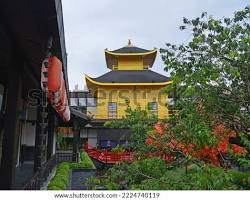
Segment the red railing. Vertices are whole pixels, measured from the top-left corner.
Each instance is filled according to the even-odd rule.
[[[94,148],[93,149],[90,145],[86,145],[85,148],[85,149],[89,156],[93,157],[95,159],[107,164],[118,164],[125,161],[130,163],[133,162],[134,158],[134,153],[132,152],[126,151],[118,152],[114,152],[106,150],[101,150]]]
[[[94,148],[93,149],[90,145],[86,145],[85,147],[85,151],[89,154],[88,155],[97,160],[103,163],[108,164],[121,164],[119,163],[126,162],[131,163],[135,160],[135,156],[134,152],[124,151],[118,152],[114,152],[107,150],[101,150]],[[158,153],[151,153],[147,154],[147,157],[150,158],[157,157],[161,158],[165,160],[170,160],[172,159],[172,155],[165,153],[160,152]]]

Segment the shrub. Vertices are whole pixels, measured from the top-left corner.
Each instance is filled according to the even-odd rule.
[[[56,178],[56,175],[55,178],[53,178],[50,182],[48,186],[48,189],[55,187],[56,187],[61,190],[66,190],[68,182],[66,183],[60,179]]]
[[[111,149],[111,152],[124,152],[125,150],[126,149],[121,146],[117,145],[116,147]]]
[[[155,179],[160,178],[162,175],[164,171],[168,170],[165,161],[161,159],[155,158],[153,159],[147,159],[138,161],[131,164],[123,163],[123,164],[119,166],[115,166],[107,171],[106,176],[107,178],[101,180],[101,185],[105,186],[108,190],[117,190],[130,189],[134,189],[140,184],[145,180],[149,178],[147,176],[153,177],[151,178]]]
[[[63,190],[59,187],[54,185],[52,186],[48,186],[48,190]]]
[[[243,172],[235,171],[231,171],[232,182],[238,186],[237,190],[238,189],[242,189],[249,190],[250,188],[250,172]]]
[[[188,166],[189,169],[187,175],[185,171],[185,166],[179,165],[181,166],[176,167],[168,165],[165,161],[160,159],[155,158],[153,159],[148,159],[137,161],[131,164],[123,164],[119,166],[115,166],[107,171],[105,179],[101,179],[101,185],[105,187],[110,190],[180,190],[224,190],[245,189],[249,189],[250,178],[250,172],[246,173],[235,171],[226,171],[221,168],[203,164],[205,165],[198,166],[194,164]]]
[[[89,157],[87,153],[83,151],[81,151],[80,155],[81,161],[78,163],[72,163],[64,162],[60,163],[57,167],[56,173],[54,177],[50,182],[47,189],[50,190],[66,190],[69,183],[69,170],[72,169],[93,169],[94,167],[94,165],[92,161]]]
[[[63,174],[61,173],[57,173],[54,179],[55,180],[61,181],[62,183],[67,184],[68,184],[68,179],[69,177],[68,173]]]
[[[68,170],[69,168],[69,163],[67,162],[63,162],[59,164],[61,165],[58,166],[58,169],[63,169]]]
[[[57,168],[56,173],[54,177],[50,182],[47,189],[50,190],[66,190],[67,187],[69,182],[69,171],[70,167],[69,163],[63,162],[64,163],[60,163]]]
[[[77,163],[71,163],[71,169],[93,169],[93,165],[90,163],[81,162]]]
[[[80,159],[81,159],[79,163],[71,163],[71,166],[69,166],[73,169],[94,169],[95,167],[92,161],[88,155],[85,151],[81,151],[80,154]]]

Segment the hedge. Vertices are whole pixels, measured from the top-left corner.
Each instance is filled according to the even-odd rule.
[[[80,159],[81,159],[79,163],[74,163],[64,162],[60,163],[57,167],[56,173],[52,180],[50,182],[47,188],[49,190],[66,190],[69,184],[69,175],[70,169],[94,169],[95,167],[92,161],[86,152],[82,151],[80,153]]]
[[[53,178],[50,182],[47,189],[50,190],[66,190],[69,183],[69,177],[70,163],[64,162],[58,165],[55,176]]]
[[[71,163],[71,169],[94,169],[95,167],[92,161],[88,155],[85,151],[81,151],[80,154],[80,159],[81,159],[79,163]]]

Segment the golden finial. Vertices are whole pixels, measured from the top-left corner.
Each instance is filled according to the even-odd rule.
[[[133,46],[132,43],[131,39],[128,39],[128,42],[127,47],[132,47]]]

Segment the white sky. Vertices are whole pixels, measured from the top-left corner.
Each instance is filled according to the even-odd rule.
[[[233,12],[241,9],[250,4],[250,0],[63,0],[64,25],[66,38],[66,48],[68,55],[68,73],[70,89],[74,89],[75,84],[79,84],[79,89],[83,89],[85,84],[84,72],[92,77],[97,77],[109,71],[105,62],[104,49],[114,50],[122,47],[127,44],[128,39],[132,39],[134,45],[145,49],[160,48],[164,48],[165,43],[169,42],[179,44],[187,41],[190,36],[188,32],[180,31],[178,27],[182,24],[182,17],[193,18],[198,17],[203,11],[207,11],[209,15],[217,17],[232,16]],[[164,65],[158,52],[157,58],[152,70],[160,73],[164,75],[168,75],[164,70]]]

